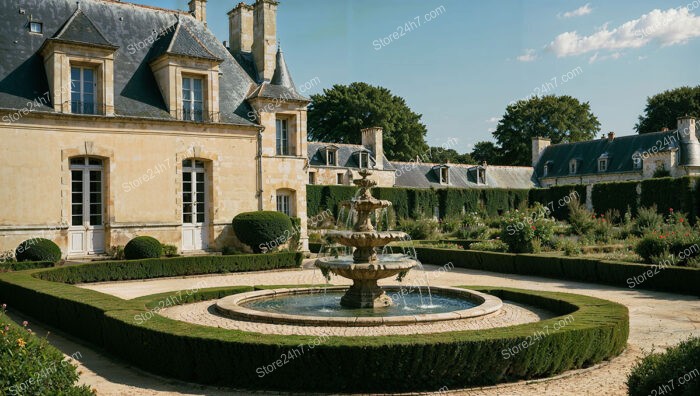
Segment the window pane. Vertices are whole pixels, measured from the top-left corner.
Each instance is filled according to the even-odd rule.
[[[89,165],[99,165],[101,166],[103,162],[102,160],[94,158],[90,158],[89,161]]]
[[[85,161],[85,159],[83,158],[73,158],[70,160],[70,164],[73,165],[84,165]]]
[[[204,173],[200,172],[199,171],[196,175],[196,179],[198,183],[203,183],[204,181],[205,176]]]
[[[80,69],[75,67],[71,68],[71,80],[74,81],[79,81],[80,79]]]
[[[183,173],[183,180],[186,182],[191,182],[192,178],[192,173],[190,172],[187,172]]]
[[[195,168],[202,169],[204,168],[204,163],[201,161],[195,161]]]
[[[100,215],[91,215],[90,218],[90,225],[93,226],[102,226],[102,216]]]
[[[92,69],[83,69],[83,77],[84,81],[92,83],[94,80],[94,73]]]
[[[205,217],[204,213],[198,213],[197,216],[197,223],[204,223],[205,221]]]
[[[190,224],[192,223],[192,214],[190,213],[183,213],[183,223]]]

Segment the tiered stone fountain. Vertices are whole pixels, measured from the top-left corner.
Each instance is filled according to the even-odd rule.
[[[377,253],[377,248],[381,248],[392,242],[407,239],[405,233],[396,231],[377,232],[371,222],[371,214],[377,210],[390,207],[392,202],[374,198],[371,193],[371,188],[376,186],[376,182],[368,178],[372,173],[363,169],[360,173],[363,179],[355,180],[354,184],[360,188],[358,196],[345,204],[356,212],[357,219],[352,231],[336,231],[326,234],[330,239],[343,245],[355,248],[352,262],[342,258],[326,257],[317,260],[314,264],[326,274],[331,273],[353,280],[353,284],[341,299],[341,306],[352,308],[370,308],[391,306],[394,302],[378,284],[379,280],[406,273],[418,264],[416,260],[404,255],[388,255],[381,258]]]

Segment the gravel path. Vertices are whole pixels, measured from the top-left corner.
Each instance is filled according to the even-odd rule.
[[[568,281],[458,269],[443,271],[433,266],[426,266],[430,284],[449,286],[470,285],[482,285],[575,293],[611,300],[626,305],[630,312],[630,333],[628,349],[619,357],[593,368],[569,372],[557,378],[526,383],[522,382],[483,389],[449,390],[448,394],[472,395],[626,395],[625,379],[636,360],[651,349],[660,350],[693,336],[700,336],[700,300],[696,297],[641,290],[625,289]],[[216,389],[160,378],[137,370],[119,361],[95,352],[93,348],[59,334],[51,334],[50,341],[68,355],[80,350],[81,381],[97,389],[99,395],[229,395],[270,394],[259,392],[255,393]],[[156,293],[206,287],[245,285],[319,283],[320,275],[308,270],[225,275],[88,285],[84,287],[125,298],[132,298]],[[421,273],[412,273],[404,281],[404,285],[424,278]],[[46,330],[32,323],[34,330],[42,335]],[[348,284],[335,277],[333,284]]]

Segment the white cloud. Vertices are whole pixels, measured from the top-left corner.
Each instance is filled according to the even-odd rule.
[[[500,117],[492,117],[485,121],[488,123],[495,123],[499,121],[500,119]]]
[[[582,16],[590,14],[592,12],[592,8],[590,7],[590,3],[588,3],[583,6],[575,10],[567,12],[558,15],[559,18],[569,18]]]
[[[638,56],[638,58],[637,58],[639,61],[644,60],[648,58],[648,56]]]
[[[683,44],[693,38],[700,36],[700,17],[690,13],[689,8],[674,8],[664,11],[657,9],[643,15],[638,19],[626,22],[616,28],[609,30],[607,24],[589,36],[579,36],[576,31],[563,33],[556,37],[546,48],[560,57],[572,56],[604,50],[613,52],[624,49],[640,48],[652,42],[657,42],[664,46]]]
[[[599,52],[596,52],[591,58],[590,56],[588,63],[590,64],[601,61],[609,59],[613,59],[614,60],[618,59],[622,57],[622,54],[618,52],[613,53],[609,55],[599,56]]]
[[[517,57],[517,60],[523,62],[531,62],[537,59],[537,56],[534,49],[526,49],[524,54]]]

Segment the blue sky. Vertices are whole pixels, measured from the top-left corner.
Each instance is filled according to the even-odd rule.
[[[337,83],[344,84],[360,81],[383,86],[405,99],[414,111],[421,114],[428,129],[428,144],[439,145],[454,137],[459,140],[458,152],[470,151],[474,142],[491,139],[491,132],[508,103],[538,93],[567,94],[588,102],[599,119],[603,132],[614,131],[619,135],[632,134],[637,117],[642,113],[647,97],[664,90],[685,85],[698,85],[700,48],[700,0],[670,1],[555,1],[545,0],[495,1],[457,0],[281,0],[278,15],[278,34],[295,82],[300,85],[317,78],[320,83],[305,94],[314,94]],[[208,25],[221,40],[228,40],[228,11],[239,1],[209,0],[208,5]],[[187,0],[135,0],[139,3],[179,9],[187,9]],[[386,38],[403,32],[397,40]],[[415,17],[422,22],[416,28]],[[433,10],[433,18],[426,17]]]

